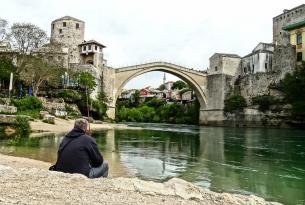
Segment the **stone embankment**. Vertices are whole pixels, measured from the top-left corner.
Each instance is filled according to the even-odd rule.
[[[195,205],[199,204],[214,205],[226,204],[235,205],[279,205],[278,203],[272,202],[267,202],[263,199],[252,195],[248,196],[225,193],[216,193],[196,186],[183,180],[175,178],[163,183],[157,183],[148,181],[144,181],[136,178],[111,178],[89,179],[84,176],[76,174],[66,174],[58,172],[51,172],[46,169],[49,165],[46,163],[28,159],[6,156],[0,154],[0,187],[1,191],[0,200],[0,204],[41,204],[45,205],[52,204],[139,204],[180,204]]]

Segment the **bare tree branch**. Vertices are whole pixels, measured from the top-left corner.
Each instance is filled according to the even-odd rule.
[[[1,42],[6,39],[7,39],[8,35],[8,24],[7,20],[3,19],[0,18],[0,42]]]
[[[32,49],[38,48],[47,42],[48,38],[46,32],[41,29],[35,25],[28,23],[14,23],[11,28],[10,36],[14,47],[18,48],[21,53],[30,53],[34,50]]]

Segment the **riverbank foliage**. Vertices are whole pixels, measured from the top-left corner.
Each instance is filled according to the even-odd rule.
[[[29,119],[26,117],[21,116],[17,116],[15,121],[13,125],[16,130],[16,135],[23,137],[28,137],[31,131],[30,125],[29,123]]]
[[[252,98],[252,104],[254,105],[258,105],[258,107],[259,111],[264,112],[268,111],[269,109],[270,111],[271,106],[274,105],[278,104],[279,102],[274,96],[268,95],[263,95],[259,96],[256,96]]]
[[[296,69],[292,74],[288,73],[285,77],[280,83],[279,86],[279,90],[280,90],[285,93],[285,98],[287,102],[288,103],[292,105],[292,114],[294,118],[298,118],[304,120],[305,120],[305,64],[303,61],[303,64]]]
[[[247,105],[245,98],[238,93],[234,93],[234,94],[228,97],[224,102],[224,112],[231,113],[240,111],[244,111],[243,110]]]
[[[118,121],[139,122],[167,123],[182,124],[198,124],[199,116],[199,103],[197,100],[192,104],[185,105],[178,103],[168,104],[163,100],[155,98],[147,99],[144,103],[141,103],[134,108],[132,103],[124,101],[122,102],[118,102],[117,107],[117,115],[116,117]]]

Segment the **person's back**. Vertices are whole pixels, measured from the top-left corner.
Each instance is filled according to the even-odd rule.
[[[58,153],[58,159],[56,165],[56,171],[59,171],[67,173],[77,173],[85,175],[90,178],[94,178],[102,176],[105,177],[108,175],[108,164],[104,161],[102,156],[98,149],[95,139],[85,134],[87,126],[79,125],[88,121],[82,119],[75,121],[75,126],[73,130],[66,135],[60,145]]]

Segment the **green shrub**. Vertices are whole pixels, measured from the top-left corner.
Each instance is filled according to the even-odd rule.
[[[242,111],[247,105],[246,101],[244,97],[238,94],[234,94],[224,101],[225,107],[224,106],[224,111],[228,113],[232,113],[238,111]]]
[[[127,120],[133,122],[143,122],[143,115],[137,108],[133,108],[129,110]]]
[[[22,137],[28,137],[30,132],[31,132],[31,130],[28,118],[27,117],[17,116],[15,121],[14,123],[14,127],[16,130],[16,134]]]
[[[303,120],[305,120],[305,65],[304,63],[296,69],[292,74],[288,73],[283,80],[279,83],[278,88],[280,90],[285,93],[285,98],[288,103],[292,105],[292,112],[293,116],[299,118]]]
[[[23,110],[19,111],[18,109],[17,114],[20,115],[25,115],[35,119],[39,119],[40,117],[40,111],[38,110]]]
[[[257,105],[259,106],[258,108],[261,112],[265,112],[269,110],[270,110],[271,105],[275,105],[277,102],[277,101],[274,96],[267,95],[264,95],[260,96],[256,96],[252,98],[252,103],[253,105]]]
[[[77,91],[75,90],[65,89],[67,90],[62,90],[58,93],[57,93],[56,97],[61,98],[63,98],[65,102],[72,103],[74,103],[80,101],[82,99],[82,95]]]
[[[106,117],[107,106],[106,104],[102,102],[97,100],[93,100],[92,102],[92,106],[90,110],[91,115],[93,118],[102,120],[105,115]]]
[[[68,117],[69,116],[76,117],[80,117],[81,115],[81,113],[76,109],[75,109],[71,106],[67,104],[66,103],[65,108],[67,112]]]
[[[152,98],[152,99],[146,102],[145,101],[145,105],[149,106],[150,107],[156,108],[156,109],[160,107],[165,105],[166,102],[163,100],[156,98]]]
[[[33,110],[38,110],[42,109],[42,102],[36,97],[32,96],[28,96],[21,99],[12,100],[12,104],[17,107],[18,111]]]

